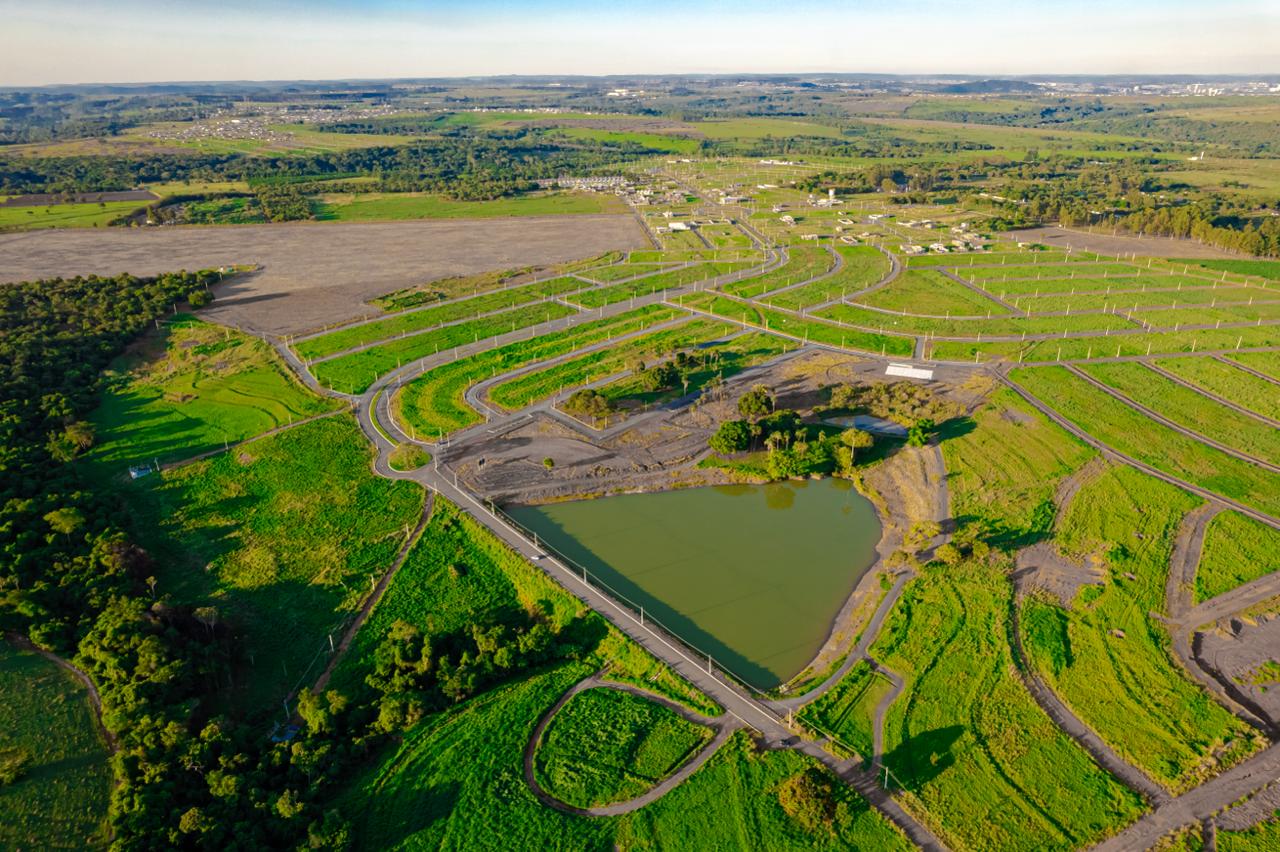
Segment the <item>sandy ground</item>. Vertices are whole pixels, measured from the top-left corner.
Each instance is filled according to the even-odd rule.
[[[297,223],[270,225],[44,230],[0,235],[0,283],[63,276],[128,272],[140,275],[241,264],[259,264],[263,269],[225,285],[207,314],[212,320],[270,334],[301,332],[367,312],[365,300],[391,291],[443,277],[570,260],[614,249],[646,247],[647,241],[632,215],[576,215],[472,220],[460,219],[373,223]]]
[[[1092,233],[1081,230],[1071,230],[1055,227],[1043,227],[1009,232],[1006,237],[1021,242],[1036,242],[1055,247],[1070,247],[1076,250],[1085,250],[1111,256],[1134,253],[1140,256],[1170,258],[1241,259],[1241,255],[1229,252],[1191,240],[1159,237],[1141,237],[1122,235],[1113,236],[1109,233]]]

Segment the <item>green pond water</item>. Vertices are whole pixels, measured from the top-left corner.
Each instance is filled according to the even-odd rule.
[[[827,479],[756,486],[739,485],[708,487],[658,493],[614,496],[542,506],[509,507],[508,512],[553,548],[635,603],[682,639],[712,655],[716,663],[758,688],[774,687],[799,673],[825,643],[836,615],[861,577],[872,565],[881,530],[873,505],[844,480]]]

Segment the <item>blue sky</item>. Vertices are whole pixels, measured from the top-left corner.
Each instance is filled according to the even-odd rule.
[[[1280,73],[1280,3],[1275,0],[1072,2],[921,0],[841,2],[722,0],[641,3],[574,0],[427,2],[420,0],[311,0],[194,2],[190,0],[0,0],[0,85],[90,82],[531,74],[692,73],[816,71],[998,75],[1025,73]]]

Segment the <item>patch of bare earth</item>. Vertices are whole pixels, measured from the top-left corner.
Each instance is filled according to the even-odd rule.
[[[79,275],[149,274],[237,265],[259,265],[259,271],[237,277],[217,288],[215,303],[200,313],[218,322],[268,334],[296,333],[375,312],[364,303],[373,297],[440,278],[573,260],[612,250],[643,247],[648,244],[634,217],[627,215],[572,215],[565,216],[360,223],[295,223],[264,225],[40,230],[0,235],[0,283]]]
[[[1280,679],[1273,679],[1269,673],[1280,660],[1280,607],[1272,606],[1269,611],[1255,614],[1243,613],[1200,629],[1194,639],[1198,661],[1221,679],[1229,682],[1247,697],[1254,708],[1262,712],[1273,723],[1280,721]]]
[[[1163,237],[1136,236],[1085,231],[1055,227],[1042,227],[1008,232],[1008,237],[1019,242],[1040,243],[1051,247],[1087,251],[1109,256],[1136,254],[1143,257],[1176,258],[1224,259],[1240,258],[1241,255],[1191,240]]]

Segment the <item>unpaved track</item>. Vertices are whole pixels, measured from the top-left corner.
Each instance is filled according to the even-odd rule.
[[[611,250],[643,247],[648,241],[630,214],[476,219],[447,219],[369,223],[293,223],[266,225],[42,230],[0,235],[0,282],[11,282],[59,276],[129,273],[140,275],[243,264],[262,265],[256,274],[237,277],[218,288],[216,302],[201,313],[213,320],[264,333],[278,334],[304,331],[363,314],[367,299],[443,277],[568,261]]]
[[[1095,852],[1132,852],[1151,848],[1164,836],[1184,826],[1202,821],[1223,808],[1243,798],[1280,777],[1280,744],[1275,744],[1202,785],[1160,805],[1126,829],[1094,847]]]
[[[706,717],[665,697],[628,684],[606,680],[599,673],[583,680],[564,693],[551,709],[539,720],[525,749],[523,757],[524,778],[534,795],[544,804],[559,811],[581,816],[601,817],[622,815],[639,809],[657,800],[692,776],[729,738],[732,734],[743,727],[740,721],[727,715],[720,717]],[[537,781],[535,769],[536,754],[546,728],[563,706],[575,695],[590,688],[609,688],[629,693],[661,705],[693,723],[715,729],[716,735],[672,774],[641,795],[629,800],[602,806],[584,808],[571,805],[558,799],[543,789]]]

